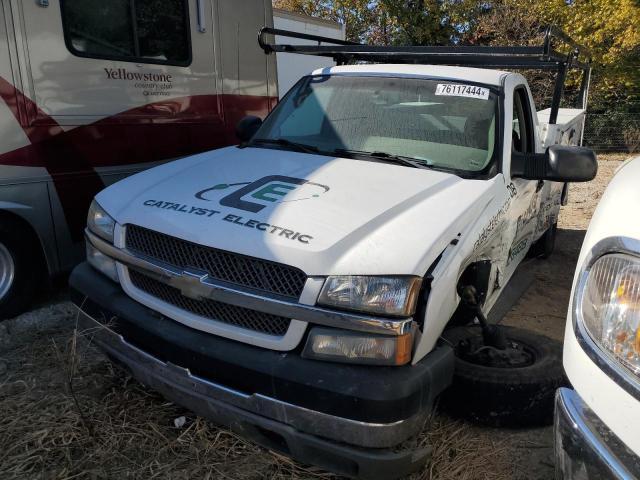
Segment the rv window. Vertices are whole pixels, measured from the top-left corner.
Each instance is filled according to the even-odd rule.
[[[108,0],[61,0],[62,16],[66,42],[69,49],[73,54],[83,57],[149,63],[188,66],[191,62],[190,32],[187,0]]]

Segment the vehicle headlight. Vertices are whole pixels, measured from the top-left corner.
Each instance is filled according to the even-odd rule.
[[[399,366],[407,364],[411,359],[413,344],[413,333],[396,336],[387,336],[319,327],[311,328],[302,356],[308,358],[319,360],[358,364]]]
[[[602,350],[636,375],[640,375],[640,258],[625,254],[616,253],[605,255],[597,259],[583,274],[576,297],[576,311],[581,322],[592,339]]]
[[[416,302],[422,281],[420,277],[407,276],[387,277],[365,276],[330,276],[325,282],[318,299],[318,304],[342,309],[367,312],[384,315],[407,317],[412,315],[415,311]]]
[[[115,220],[105,212],[103,208],[94,200],[91,205],[88,213],[87,224],[88,229],[94,234],[111,243],[114,241]]]

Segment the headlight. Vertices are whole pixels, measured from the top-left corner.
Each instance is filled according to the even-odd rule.
[[[386,336],[316,327],[311,330],[302,355],[305,358],[338,362],[375,365],[404,365],[410,361],[413,344],[413,334],[408,334],[397,336]]]
[[[350,310],[361,311],[384,315],[409,317],[414,313],[416,302],[422,281],[420,277],[403,276],[393,277],[355,276],[333,276],[327,278],[318,299],[318,304]]]
[[[113,218],[106,213],[98,203],[94,200],[90,207],[87,220],[87,226],[90,231],[113,244],[114,236],[115,222]]]
[[[578,318],[594,341],[609,355],[614,357],[617,361],[637,375],[640,375],[640,259],[629,255],[616,253],[605,255],[596,260],[584,274],[576,297]]]

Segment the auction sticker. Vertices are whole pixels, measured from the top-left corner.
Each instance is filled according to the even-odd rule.
[[[435,93],[438,96],[454,96],[472,98],[487,100],[489,99],[490,89],[476,86],[460,84],[448,84],[438,84]]]

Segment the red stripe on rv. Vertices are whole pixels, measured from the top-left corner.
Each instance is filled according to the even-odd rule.
[[[43,112],[29,99],[0,77],[0,95],[10,108],[32,144],[0,155],[0,165],[46,168],[54,183],[74,240],[81,240],[89,204],[95,194],[105,186],[95,168],[155,162],[190,155],[236,143],[234,125],[246,114],[265,116],[278,100],[273,97],[233,95],[207,95],[178,98],[144,105],[65,132],[54,120]],[[37,119],[30,124],[25,121],[30,114]]]
[[[0,77],[0,96],[11,110],[19,125],[21,125],[26,135],[31,143],[37,143],[64,132],[57,122],[40,110],[34,102],[8,82],[4,78]],[[46,128],[30,126],[28,119],[35,117],[46,119],[47,124]]]

